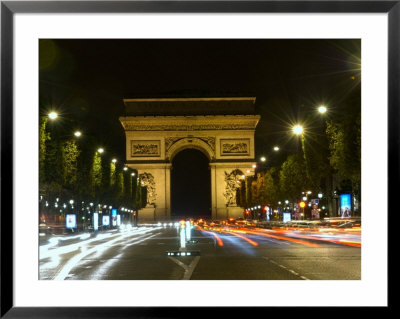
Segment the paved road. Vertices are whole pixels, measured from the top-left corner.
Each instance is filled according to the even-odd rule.
[[[187,252],[200,251],[200,256],[168,256],[166,252],[179,251],[180,244],[178,227],[168,226],[147,225],[121,230],[106,231],[95,234],[82,233],[77,235],[61,236],[49,236],[41,238],[39,272],[39,278],[43,280],[252,280],[361,280],[361,249],[358,235],[344,233],[338,234],[327,233],[322,235],[318,233],[311,234],[306,232],[258,229],[245,230],[241,229],[223,230],[195,228],[192,234],[193,243],[186,243]]]

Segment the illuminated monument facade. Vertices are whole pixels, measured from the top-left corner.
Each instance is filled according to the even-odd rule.
[[[211,218],[219,220],[231,217],[243,217],[243,208],[236,206],[236,192],[240,182],[246,176],[254,174],[255,157],[254,146],[254,132],[261,116],[255,114],[255,97],[242,97],[240,98],[171,98],[149,99],[125,99],[125,116],[120,118],[126,137],[126,156],[127,166],[138,171],[143,186],[147,187],[147,206],[139,211],[139,220],[144,221],[165,221],[171,219],[171,170],[173,157],[181,151],[188,148],[196,149],[204,153],[208,159],[211,172]]]

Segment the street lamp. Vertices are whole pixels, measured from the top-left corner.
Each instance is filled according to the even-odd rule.
[[[293,128],[293,132],[297,135],[299,135],[303,133],[303,127],[300,125],[295,125]]]
[[[131,173],[131,176],[135,176],[135,173]]]
[[[267,161],[265,160],[267,159],[263,156],[259,159],[263,162]]]
[[[74,131],[74,135],[77,137],[80,137],[82,135],[80,131],[76,131],[75,133]]]
[[[48,116],[51,120],[52,118],[52,120],[57,118],[58,114],[55,112],[53,111],[49,113]]]
[[[273,149],[274,151],[278,151],[281,149],[277,146],[274,146]]]
[[[123,170],[126,171],[129,169],[126,167],[124,167]]]
[[[112,162],[115,163],[118,161],[114,158],[113,160],[112,158]]]
[[[96,151],[99,153],[103,153],[104,151],[104,149],[102,148],[100,148]]]
[[[326,113],[327,109],[324,105],[322,105],[318,107],[318,112],[322,114]]]

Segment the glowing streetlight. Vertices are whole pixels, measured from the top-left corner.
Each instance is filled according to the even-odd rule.
[[[325,106],[322,105],[318,107],[318,112],[322,114],[326,113],[327,109]]]
[[[135,173],[131,173],[131,176],[135,176]]]
[[[278,151],[281,149],[277,146],[274,146],[273,149],[274,151]]]
[[[114,158],[113,160],[112,158],[112,162],[115,163],[118,161]]]
[[[58,114],[55,112],[53,111],[49,113],[48,116],[51,120],[52,118],[52,120],[57,118]]]
[[[253,163],[252,168],[256,168],[256,165],[254,164]]]
[[[266,158],[264,156],[259,159],[263,162],[267,161],[266,160]]]
[[[102,148],[100,148],[96,151],[101,154],[102,153],[104,152],[104,149]]]
[[[74,132],[74,135],[77,137],[79,137],[83,134],[79,131],[75,131],[77,132]]]
[[[123,170],[126,171],[129,169],[126,167],[124,167]]]
[[[303,127],[301,125],[297,125],[293,127],[293,132],[297,135],[299,135],[303,133]]]

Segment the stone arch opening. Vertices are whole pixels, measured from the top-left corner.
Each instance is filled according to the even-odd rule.
[[[167,151],[166,157],[172,162],[175,156],[180,152],[185,149],[195,149],[201,152],[207,157],[209,161],[213,160],[215,157],[215,151],[209,146],[215,144],[215,138],[205,137],[186,137],[182,138],[175,138],[176,140],[171,139],[173,143]]]
[[[193,147],[187,147],[174,154],[172,159],[171,178],[171,218],[175,219],[184,218],[211,218],[211,178],[209,165],[210,159],[200,149]]]

